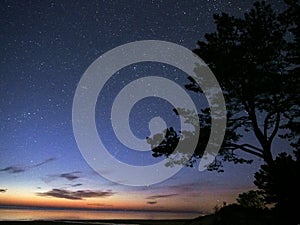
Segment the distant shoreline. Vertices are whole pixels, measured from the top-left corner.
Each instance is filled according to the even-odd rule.
[[[203,213],[198,211],[182,211],[158,210],[148,210],[128,209],[120,209],[100,208],[90,208],[62,207],[57,207],[37,206],[25,206],[19,205],[21,206],[9,205],[0,205],[0,211],[1,209],[5,209],[9,210],[12,209],[12,210],[16,209],[25,210],[54,210],[52,211],[59,210],[65,210],[84,211],[105,211],[124,212],[140,212],[159,213],[174,213],[187,214],[194,213],[192,214],[207,215]]]
[[[170,224],[177,225],[185,224],[185,222],[201,216],[201,213],[173,212],[142,211],[122,210],[117,211],[113,210],[74,210],[51,208],[52,209],[38,208],[30,209],[21,207],[21,208],[2,208],[0,210],[0,225],[3,224],[101,224],[108,224],[112,225],[117,224],[155,224]]]

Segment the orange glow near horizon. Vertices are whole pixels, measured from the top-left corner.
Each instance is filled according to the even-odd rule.
[[[64,208],[85,209],[114,210],[131,210],[158,211],[181,212],[198,212],[202,211],[206,212],[210,212],[213,207],[217,205],[221,205],[225,200],[228,203],[232,203],[237,196],[242,190],[232,190],[231,192],[217,191],[206,191],[201,194],[197,193],[186,195],[183,194],[172,197],[156,199],[148,199],[146,194],[131,192],[125,193],[120,192],[115,195],[103,198],[91,198],[76,200],[52,197],[39,196],[32,192],[25,195],[23,189],[22,191],[13,193],[12,191],[0,194],[0,204],[10,206],[35,207]]]

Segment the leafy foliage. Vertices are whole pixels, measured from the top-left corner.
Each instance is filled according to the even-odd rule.
[[[297,206],[300,200],[300,185],[298,181],[300,172],[300,156],[299,151],[295,152],[296,159],[293,159],[292,156],[282,153],[275,159],[273,165],[262,165],[259,171],[255,175],[255,184],[260,190],[263,195],[266,202],[269,203],[275,204],[275,210],[279,210],[285,220],[290,220],[293,222],[300,222],[297,213]]]
[[[260,191],[258,191],[250,190],[250,191],[239,194],[237,201],[239,204],[245,208],[254,208],[261,209],[265,208],[265,201]]]

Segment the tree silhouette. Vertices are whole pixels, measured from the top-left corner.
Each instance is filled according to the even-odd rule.
[[[290,224],[299,224],[300,220],[298,214],[298,210],[297,206],[300,200],[300,184],[296,181],[299,180],[300,168],[300,156],[299,151],[295,152],[296,159],[293,159],[292,156],[282,153],[275,159],[273,165],[262,165],[259,171],[255,175],[255,182],[256,186],[260,189],[263,196],[266,202],[271,204],[275,204],[275,212],[278,211],[279,213],[275,214],[278,218],[285,222],[290,221]]]
[[[272,144],[275,138],[279,137],[288,139],[293,147],[299,148],[299,101],[300,97],[299,76],[295,75],[299,72],[299,35],[298,31],[299,15],[299,0],[289,0],[287,10],[279,14],[274,11],[271,6],[262,1],[254,3],[253,8],[241,18],[236,18],[225,13],[214,16],[217,32],[205,34],[206,42],[198,41],[199,48],[195,49],[194,53],[201,57],[210,67],[220,84],[225,98],[227,111],[227,127],[224,142],[214,163],[210,165],[208,169],[222,171],[222,161],[231,161],[235,163],[251,163],[251,161],[238,155],[237,150],[242,151],[263,159],[266,164],[271,165],[275,162],[272,155]],[[200,115],[201,135],[199,143],[189,165],[193,164],[196,158],[201,158],[206,144],[202,143],[208,140],[211,116],[208,108],[202,110]],[[177,138],[177,143],[180,139],[180,133],[176,136],[173,129],[170,136],[170,127],[165,134],[165,143],[161,145],[155,143],[155,139],[148,138],[148,142],[152,147],[154,157],[163,155],[167,157],[172,149],[166,142],[175,143],[173,137]],[[189,83],[185,87],[192,92],[203,93],[193,78],[189,77]],[[246,133],[250,133],[256,138],[258,145],[251,144],[244,137]],[[180,113],[188,118],[190,112]],[[184,111],[184,109],[175,109],[179,110]]]
[[[237,197],[237,202],[242,206],[245,208],[254,208],[261,209],[265,208],[265,201],[261,194],[261,192],[259,191],[250,190],[250,191],[239,194],[238,199]]]
[[[285,0],[289,7],[285,12],[281,14],[281,20],[285,22],[286,24],[290,24],[288,31],[292,33],[294,37],[294,40],[288,43],[287,60],[292,66],[289,72],[289,87],[284,91],[289,92],[293,92],[297,91],[298,93],[297,97],[299,98],[300,83],[299,80],[300,66],[299,68],[300,60],[299,56],[300,48],[300,35],[299,31],[300,19],[300,0]],[[287,115],[289,118],[289,123],[282,127],[291,130],[284,135],[281,136],[284,138],[286,138],[291,141],[291,145],[298,150],[300,150],[300,131],[299,127],[300,123],[299,114],[299,102]]]

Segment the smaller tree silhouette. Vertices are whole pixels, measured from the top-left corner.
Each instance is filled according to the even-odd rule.
[[[265,201],[260,191],[258,191],[250,190],[250,191],[239,194],[238,199],[237,197],[237,202],[242,206],[245,208],[256,208],[261,209],[265,208]]]
[[[281,153],[274,161],[273,165],[262,165],[259,172],[255,173],[255,184],[261,191],[263,195],[266,202],[270,204],[275,204],[275,208],[274,210],[279,213],[274,214],[284,221],[290,221],[290,224],[300,224],[300,219],[298,215],[298,210],[297,206],[300,201],[300,186],[299,182],[300,166],[300,153],[298,150],[295,154],[295,161],[291,155],[287,155],[286,153]]]

